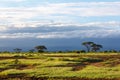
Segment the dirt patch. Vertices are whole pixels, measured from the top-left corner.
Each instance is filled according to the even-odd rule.
[[[91,65],[98,67],[102,67],[105,66],[101,63],[92,63]]]
[[[78,71],[83,69],[87,66],[83,65],[85,66],[76,66],[72,68],[72,71]]]
[[[14,66],[17,67],[15,68],[20,70],[29,69],[34,69],[36,67],[32,65],[28,65],[21,64]]]
[[[29,69],[34,69],[36,67],[33,65],[28,65],[21,64],[17,65],[11,65],[11,67],[7,68],[0,68],[0,72],[10,69],[16,69],[20,70]]]
[[[0,60],[11,59],[16,59],[16,56],[15,58],[14,56],[12,57],[2,56],[1,58],[0,56]],[[18,59],[40,59],[38,58],[30,58],[22,56],[18,57],[17,58]]]
[[[0,56],[0,60],[11,59],[13,59],[13,57],[2,56],[1,58]]]
[[[51,66],[46,66],[49,67],[72,67],[72,71],[76,71],[81,70],[86,67],[86,64],[76,63],[78,64],[73,63],[69,63],[65,65],[61,65]]]
[[[8,69],[9,68],[0,68],[0,72],[1,72]]]
[[[17,74],[8,74],[7,76],[11,78],[18,77],[25,77],[27,75],[24,73],[21,73]]]

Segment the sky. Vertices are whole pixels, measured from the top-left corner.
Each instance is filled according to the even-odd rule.
[[[102,44],[104,49],[116,49],[118,50],[120,46],[120,17],[120,1],[118,0],[0,0],[0,50],[9,50],[18,47],[16,48],[28,49],[33,48],[37,45],[45,45],[47,46],[49,50],[67,50],[86,49],[81,44],[82,42],[87,41],[91,41],[95,42],[99,44]]]

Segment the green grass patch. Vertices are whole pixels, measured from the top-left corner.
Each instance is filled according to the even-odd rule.
[[[31,54],[22,53],[17,54],[13,53],[15,54],[0,54],[0,79],[1,77],[8,78],[25,77],[32,78],[30,77],[41,78],[45,78],[49,80],[51,79],[56,80],[56,78],[61,79],[63,78],[64,80],[68,78],[92,79],[120,79],[120,55],[118,54],[99,54],[101,53],[94,54],[96,53],[88,54],[78,54],[74,53],[66,54],[68,53],[62,54],[64,53],[60,54],[37,54],[39,53]],[[76,70],[73,70],[74,69]]]

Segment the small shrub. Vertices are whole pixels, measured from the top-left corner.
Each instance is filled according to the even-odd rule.
[[[76,53],[80,53],[80,51],[76,51]]]
[[[47,58],[47,62],[48,61],[56,60],[54,58]]]
[[[86,51],[84,50],[80,50],[80,53],[86,53]]]

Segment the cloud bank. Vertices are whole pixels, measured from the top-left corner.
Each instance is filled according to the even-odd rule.
[[[120,2],[88,2],[90,3],[86,2],[81,2],[77,3],[59,3],[53,4],[49,3],[44,5],[38,5],[30,7],[25,7],[21,6],[17,7],[0,7],[0,17],[2,21],[6,21],[12,23],[12,22],[14,23],[23,21],[28,20],[34,20],[32,19],[41,20],[66,20],[66,16],[69,20],[69,18],[72,19],[71,17],[93,17],[110,16],[120,16],[120,12],[119,8],[120,6]],[[18,0],[14,0],[16,1]]]
[[[41,4],[34,5],[30,7],[23,6],[19,6],[21,5],[15,7],[9,6],[1,6],[0,9],[0,38],[77,38],[95,38],[114,37],[118,37],[120,34],[120,22],[118,21],[110,20],[112,21],[101,22],[103,21],[95,22],[77,23],[79,20],[79,18],[86,18],[91,17],[90,19],[92,19],[92,17],[98,17],[98,18],[103,17],[103,18],[110,17],[116,17],[114,16],[120,17],[120,12],[119,8],[120,6],[120,2],[80,2],[76,3],[47,3],[43,5]],[[26,0],[9,0],[15,2],[21,2]],[[6,1],[8,0],[4,0]]]
[[[16,24],[12,25],[14,24],[8,26],[8,25],[0,27],[1,32],[0,34],[0,38],[98,38],[111,37],[115,36],[113,37],[118,37],[120,34],[120,22],[102,22],[104,23],[99,22],[91,23],[79,24],[57,23],[45,23],[43,24],[34,22],[32,23],[27,23],[23,25],[22,26],[24,27],[21,27],[21,24]]]

